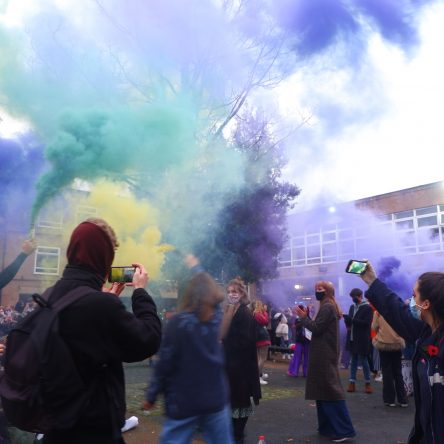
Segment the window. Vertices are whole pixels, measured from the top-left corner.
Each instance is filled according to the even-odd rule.
[[[333,241],[337,240],[336,239],[336,232],[325,232],[327,233],[323,233],[322,237],[324,242]]]
[[[42,209],[39,215],[37,225],[38,227],[54,229],[58,229],[62,228],[63,224],[63,211],[54,207],[50,208],[46,208]]]
[[[319,233],[317,234],[313,234],[307,235],[307,244],[315,244],[320,242],[320,235]]]
[[[285,249],[283,250],[282,250],[279,256],[279,263],[283,266],[290,266],[291,264],[291,250],[289,249]]]
[[[323,244],[322,250],[323,262],[333,262],[337,260],[337,244],[335,243],[326,243],[328,244]]]
[[[45,247],[39,246],[36,251],[35,256],[34,274],[57,275],[59,274],[59,270],[60,248],[52,247]]]
[[[76,216],[76,220],[77,224],[78,224],[82,222],[89,218],[93,217],[97,217],[97,209],[94,207],[92,207],[84,205],[81,205],[77,206]]]
[[[437,212],[437,207],[435,206],[430,206],[432,207],[427,207],[419,209],[416,209],[416,216],[428,214],[433,214]]]
[[[320,261],[321,252],[320,251],[320,245],[311,245],[307,247],[307,258],[310,259],[317,259]],[[309,262],[312,263],[317,263],[315,262]]]
[[[400,219],[409,218],[413,217],[413,210],[407,210],[409,211],[404,211],[396,213],[394,213],[394,218],[396,219]]]
[[[435,215],[431,216],[423,217],[417,219],[418,227],[422,227],[429,226],[437,225],[437,216]]]
[[[395,224],[395,228],[398,230],[402,230],[413,229],[414,226],[413,219],[408,219],[410,220],[396,221]]]
[[[292,239],[293,246],[297,247],[298,246],[304,246],[305,242],[305,238],[302,236],[297,236]]]
[[[342,230],[339,230],[338,233],[340,239],[348,239],[353,238],[353,230],[351,229],[346,229]]]
[[[304,265],[306,257],[305,256],[305,247],[298,247],[293,250],[294,258],[293,256],[294,264],[297,265]]]

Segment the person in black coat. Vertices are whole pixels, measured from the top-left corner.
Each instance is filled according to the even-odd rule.
[[[227,289],[227,302],[222,323],[222,334],[226,360],[226,366],[231,396],[232,417],[234,438],[236,444],[243,444],[245,440],[244,430],[249,417],[253,412],[252,398],[255,405],[259,404],[261,393],[256,346],[256,322],[248,306],[249,301],[246,289],[241,279],[237,278],[229,282]]]
[[[118,244],[113,230],[105,221],[93,218],[82,223],[73,230],[67,252],[68,263],[60,280],[56,282],[49,296],[50,303],[60,299],[70,291],[80,286],[91,287],[91,292],[65,309],[59,316],[60,333],[70,350],[77,369],[91,394],[88,404],[72,428],[63,430],[53,430],[45,434],[43,444],[120,444],[124,442],[120,431],[125,422],[126,410],[124,376],[122,362],[134,362],[143,360],[156,353],[160,345],[161,335],[161,322],[157,314],[154,301],[144,288],[148,281],[147,273],[142,264],[134,264],[136,268],[132,284],[134,291],[132,297],[132,313],[127,311],[117,295],[124,287],[114,288],[116,294],[101,291],[108,276],[114,257],[114,251]]]
[[[371,394],[373,390],[371,384],[370,370],[368,356],[372,350],[371,337],[371,326],[373,315],[373,311],[368,302],[364,299],[362,290],[358,288],[353,288],[350,293],[353,303],[350,307],[348,315],[344,315],[344,319],[347,329],[347,342],[346,349],[351,353],[350,374],[349,384],[347,392],[355,392],[355,388],[358,365],[362,365],[365,381],[365,393]]]

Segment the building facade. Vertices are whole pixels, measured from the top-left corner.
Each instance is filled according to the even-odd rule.
[[[388,279],[403,280],[402,292],[405,297],[410,296],[410,286],[419,273],[427,270],[444,271],[444,182],[438,182],[371,197],[331,207],[318,208],[304,213],[295,213],[288,217],[289,239],[279,258],[279,277],[276,281],[264,283],[264,293],[278,299],[280,303],[287,302],[291,304],[299,299],[312,300],[314,282],[318,280],[328,280],[333,282],[340,297],[348,295],[349,289],[355,287],[365,288],[359,278],[345,274],[345,267],[350,259],[369,259],[380,273],[389,273]]]

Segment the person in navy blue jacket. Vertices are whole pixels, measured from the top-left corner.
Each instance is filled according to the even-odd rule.
[[[220,327],[222,316],[219,304],[225,298],[222,290],[212,278],[199,265],[196,257],[189,255],[186,260],[194,274],[188,282],[183,297],[180,312],[169,320],[162,341],[159,356],[143,407],[147,410],[151,409],[160,393],[164,395],[166,416],[159,442],[163,444],[191,444],[194,433],[198,426],[202,431],[206,442],[212,444],[233,444],[229,399],[228,384],[226,377],[224,353],[220,339]]]
[[[408,444],[439,444],[444,443],[444,304],[444,273],[438,272],[428,272],[420,275],[414,286],[411,302],[409,306],[383,283],[377,277],[372,266],[369,262],[366,271],[360,276],[370,286],[365,295],[396,332],[408,342],[415,342],[415,351],[412,361],[412,365],[415,405],[416,409],[413,428],[408,439]]]

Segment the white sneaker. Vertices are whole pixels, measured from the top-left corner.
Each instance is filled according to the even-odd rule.
[[[378,376],[374,379],[376,382],[382,382],[383,380],[383,379],[382,375],[380,375]]]
[[[262,374],[261,378],[264,379],[268,379],[269,375],[266,373],[262,373]]]
[[[261,378],[260,379],[260,384],[263,385],[267,385],[268,383],[268,382]]]

